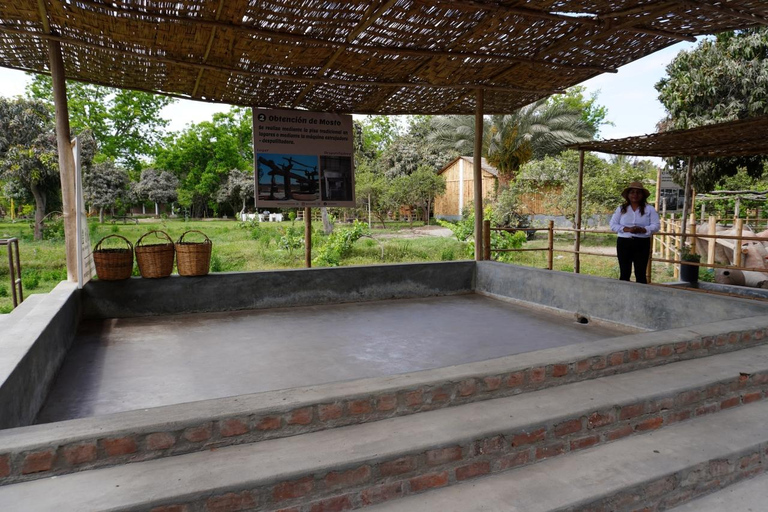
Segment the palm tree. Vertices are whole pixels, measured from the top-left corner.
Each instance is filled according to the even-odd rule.
[[[459,156],[473,156],[474,152],[475,124],[475,117],[470,115],[449,115],[445,116],[437,116],[431,119],[431,131],[428,136],[429,140],[445,151],[452,152]],[[482,129],[485,135],[488,131],[487,121]],[[483,154],[487,148],[487,140],[484,140],[483,149]]]
[[[566,145],[591,140],[595,130],[583,119],[580,111],[563,104],[554,104],[543,99],[522,108],[511,114],[492,116],[489,138],[488,161],[499,170],[499,184],[501,188],[507,188],[510,182],[514,180],[521,166],[532,159],[560,153]]]

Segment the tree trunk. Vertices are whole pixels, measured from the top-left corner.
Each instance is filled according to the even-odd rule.
[[[431,201],[427,201],[426,206],[424,209],[426,224],[428,227],[430,224],[430,217],[431,205]]]
[[[99,209],[99,221],[102,225],[104,222],[104,209],[105,208],[101,207]]]
[[[145,203],[142,203],[142,214],[145,215],[146,215],[146,207]]]
[[[330,234],[333,230],[333,226],[330,221],[326,207],[321,207],[321,215],[323,226],[324,232],[326,235]]]
[[[159,215],[159,207],[157,202],[155,202],[155,216],[158,217]]]
[[[371,205],[371,196],[372,195],[368,194],[368,226],[370,230],[372,227]]]
[[[45,194],[40,190],[36,184],[31,184],[31,190],[36,204],[34,227],[34,240],[42,240],[42,223],[45,216],[46,201]]]

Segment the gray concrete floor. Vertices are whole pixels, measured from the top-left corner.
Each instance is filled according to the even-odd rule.
[[[537,309],[515,305],[479,295],[468,295],[306,307],[84,322],[36,421],[43,423],[193,401],[353,379],[382,376],[448,366],[621,335],[621,331],[591,324],[587,325]]]

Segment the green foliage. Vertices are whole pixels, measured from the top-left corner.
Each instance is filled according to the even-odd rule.
[[[467,242],[465,256],[468,258],[474,258],[474,213],[468,209],[464,213],[461,220],[455,223],[438,220],[438,223],[442,226],[451,229],[458,240],[463,242]],[[495,249],[519,249],[526,243],[526,235],[524,231],[520,231],[512,233],[504,231],[491,231],[491,247]],[[492,228],[499,225],[492,206],[487,206],[484,210],[484,220],[490,220]],[[498,261],[508,262],[513,261],[514,253],[506,252],[495,253],[494,258]]]
[[[289,226],[281,229],[281,235],[278,243],[279,247],[288,251],[290,255],[295,250],[304,246],[304,235],[303,230],[294,226]]]
[[[3,286],[1,287],[0,288],[0,297],[2,297],[4,298],[9,296],[9,292],[7,287]]]
[[[339,228],[333,231],[327,238],[325,242],[319,249],[316,256],[313,260],[313,264],[320,266],[339,266],[341,262],[350,252],[354,243],[360,238],[370,234],[370,232],[367,225],[356,220],[351,227],[345,228]]]
[[[656,84],[660,100],[667,111],[667,117],[662,123],[666,129],[682,129],[767,114],[768,110],[768,26],[734,32],[728,32],[700,41],[696,48],[688,52],[681,52],[667,67],[667,76]],[[710,191],[724,176],[734,175],[741,166],[752,176],[757,177],[762,174],[766,156],[708,159],[697,161],[694,170],[694,186],[699,192]],[[677,181],[682,183],[687,161],[682,160],[669,160]]]
[[[25,289],[32,290],[38,288],[40,281],[40,274],[38,270],[34,269],[22,269],[22,283]]]
[[[63,218],[57,216],[54,218],[50,218],[44,222],[42,231],[44,240],[64,240],[64,227]]]
[[[585,97],[586,88],[583,86],[575,86],[568,89],[564,94],[554,95],[549,98],[549,103],[555,105],[563,105],[573,110],[580,111],[582,120],[590,127],[594,138],[599,135],[601,126],[606,125],[613,125],[613,123],[605,120],[608,112],[606,107],[597,103],[597,99],[599,95],[599,91],[593,92],[589,97]]]

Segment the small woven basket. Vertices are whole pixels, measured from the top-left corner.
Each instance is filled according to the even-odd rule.
[[[133,270],[133,246],[130,241],[120,235],[112,234],[101,239],[96,245],[93,251],[93,260],[99,280],[121,280],[130,278]],[[128,248],[101,248],[102,244],[108,239],[113,237],[121,239],[127,243]]]
[[[182,234],[175,246],[177,257],[177,266],[179,275],[184,276],[203,276],[209,273],[212,250],[212,241],[203,233],[196,230],[189,230]],[[190,233],[198,233],[205,237],[205,242],[184,242],[184,237]]]
[[[153,230],[143,235],[135,244],[135,253],[141,276],[144,278],[158,278],[167,277],[172,273],[174,260],[174,245],[172,240],[166,232],[157,230]],[[167,242],[156,244],[148,244],[142,245],[144,238],[153,234],[160,240],[167,240]]]

